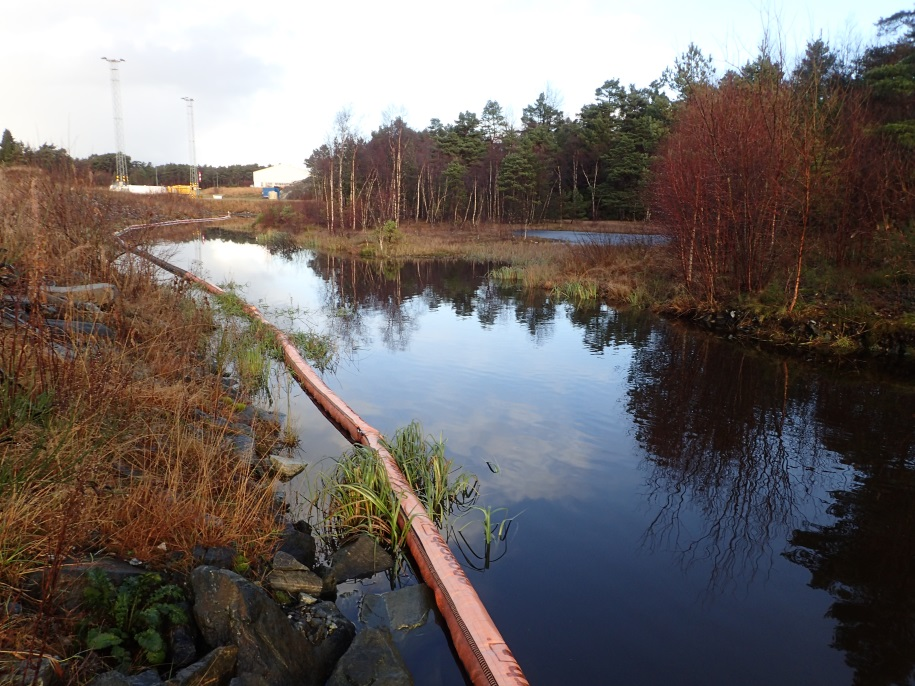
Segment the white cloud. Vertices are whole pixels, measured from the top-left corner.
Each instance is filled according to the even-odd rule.
[[[452,122],[462,110],[480,112],[488,99],[496,100],[515,118],[548,86],[562,97],[564,113],[573,117],[607,78],[646,87],[693,41],[724,65],[741,63],[752,55],[767,23],[793,50],[821,31],[827,38],[844,39],[849,32],[871,39],[874,21],[899,9],[897,0],[878,0],[865,7],[851,0],[807,0],[781,8],[750,0],[691,3],[663,1],[624,4],[598,0],[574,0],[562,4],[540,0],[469,0],[456,5],[408,0],[386,3],[352,0],[347,4],[276,2],[264,6],[232,0],[188,3],[175,0],[143,3],[103,0],[37,0],[5,9],[0,31],[0,126],[32,145],[48,142],[68,148],[77,156],[114,151],[109,71],[100,56],[126,59],[120,71],[127,155],[157,164],[188,160],[184,96],[194,97],[197,158],[200,164],[301,162],[323,141],[337,111],[348,106],[364,135],[381,125],[384,111],[399,111],[413,128],[423,129],[433,117]]]

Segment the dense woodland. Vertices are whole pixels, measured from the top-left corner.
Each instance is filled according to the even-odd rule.
[[[869,260],[895,240],[912,252],[915,209],[915,10],[906,10],[878,21],[881,42],[860,51],[837,50],[820,39],[810,40],[801,59],[789,65],[776,43],[763,42],[755,59],[722,75],[715,72],[712,59],[693,44],[658,80],[642,88],[608,79],[573,119],[560,111],[556,95],[546,91],[522,111],[520,125],[508,121],[498,101],[487,101],[480,115],[465,110],[452,124],[433,119],[424,130],[415,130],[399,117],[385,121],[367,137],[354,129],[349,111],[339,112],[326,142],[308,156],[309,190],[331,232],[366,229],[390,220],[458,226],[552,222],[567,220],[653,220],[673,236],[687,292],[706,303],[739,293],[759,293],[774,285],[790,311],[796,302],[806,262],[811,253],[837,267]],[[48,168],[66,164],[98,180],[108,180],[116,168],[113,153],[76,161],[52,144],[29,150],[5,131],[0,146],[0,164],[25,162]],[[130,162],[130,183],[187,184],[187,165]],[[249,185],[254,164],[202,168],[203,187]]]

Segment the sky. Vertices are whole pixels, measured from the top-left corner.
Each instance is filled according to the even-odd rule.
[[[193,98],[194,152],[198,165],[303,163],[332,134],[337,113],[348,110],[352,127],[365,136],[399,115],[410,127],[422,131],[433,117],[449,124],[464,110],[481,114],[488,99],[498,101],[511,122],[518,123],[524,107],[533,103],[542,91],[554,94],[566,116],[575,117],[607,79],[645,88],[693,42],[713,58],[720,72],[751,59],[764,35],[775,36],[790,56],[802,51],[807,40],[821,36],[833,46],[864,46],[876,41],[875,21],[911,6],[904,0],[798,0],[782,2],[763,0],[641,0],[625,3],[612,0],[467,0],[459,3],[421,0],[323,2],[278,0],[268,3],[233,0],[31,0],[6,4],[0,16],[0,128],[10,130],[14,138],[33,147],[50,142],[79,158],[116,151],[110,64],[100,58],[123,59],[118,65],[125,153],[135,161],[189,163],[191,152],[186,98]]]

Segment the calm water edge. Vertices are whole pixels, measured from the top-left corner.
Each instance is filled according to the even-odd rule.
[[[324,380],[364,419],[388,435],[416,418],[428,433],[446,437],[449,457],[480,478],[479,507],[492,507],[494,521],[511,520],[506,538],[485,549],[479,510],[469,510],[448,532],[454,550],[531,684],[915,684],[915,389],[848,374],[814,371],[800,363],[742,349],[644,314],[600,307],[578,308],[490,283],[485,265],[456,262],[373,265],[304,251],[284,258],[255,245],[213,239],[165,246],[158,252],[217,283],[237,282],[250,302],[266,305],[275,323],[333,334],[341,343],[342,361]],[[276,401],[299,429],[308,476],[286,486],[291,501],[307,507],[308,483],[348,446],[300,391]],[[441,630],[433,622],[400,644],[418,684],[465,684]],[[386,578],[346,586],[337,603],[353,617],[362,594],[390,590]],[[305,313],[295,318],[286,311],[292,305]]]

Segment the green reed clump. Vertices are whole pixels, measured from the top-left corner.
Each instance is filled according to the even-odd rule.
[[[355,533],[365,533],[390,547],[395,554],[401,551],[410,525],[409,521],[401,521],[399,514],[401,497],[390,488],[385,470],[373,449],[361,445],[356,445],[339,459],[333,472],[321,477],[315,502],[324,514],[323,529],[329,539],[341,541]]]
[[[366,533],[391,548],[395,555],[401,551],[411,524],[400,515],[401,494],[395,493],[390,486],[385,469],[374,450],[357,444],[341,457],[334,471],[322,477],[318,487],[315,502],[324,515],[323,527],[329,539],[341,540],[357,532]],[[446,459],[443,439],[424,438],[421,425],[415,421],[406,427],[398,430],[392,440],[382,442],[391,454],[432,519],[440,526],[453,508],[474,499],[476,492],[476,478],[471,474],[455,470],[452,460]]]
[[[489,272],[489,278],[504,283],[518,283],[524,281],[524,269],[518,267],[505,265],[494,269]]]
[[[598,285],[595,281],[585,280],[583,281],[571,281],[555,286],[552,290],[552,294],[555,299],[566,300],[576,303],[594,301],[598,299]]]
[[[406,427],[397,430],[393,439],[381,441],[385,448],[390,452],[432,519],[439,525],[455,504],[466,501],[474,493],[476,478],[470,473],[455,470],[453,462],[445,456],[445,442],[443,438],[425,437],[420,423],[414,420]]]

